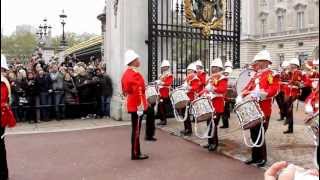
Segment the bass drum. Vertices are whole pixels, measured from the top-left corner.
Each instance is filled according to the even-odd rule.
[[[238,95],[242,94],[243,89],[245,88],[250,81],[253,76],[254,76],[256,72],[254,70],[250,69],[245,69],[247,70],[242,71],[240,74],[238,79],[236,83],[236,90]]]

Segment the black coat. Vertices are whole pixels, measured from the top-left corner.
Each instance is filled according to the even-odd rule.
[[[26,91],[27,96],[31,96],[35,97],[33,96],[38,96],[39,94],[39,86],[37,81],[35,80],[28,80]]]
[[[73,80],[68,81],[64,80],[63,84],[65,95],[65,102],[68,104],[75,104],[79,103],[78,100],[78,92],[75,85],[72,81]]]
[[[99,76],[99,83],[101,86],[101,95],[104,96],[111,97],[113,94],[113,89],[112,82],[111,78],[107,75],[103,75]]]
[[[47,74],[46,73],[43,77],[37,76],[36,80],[38,84],[39,88],[39,92],[49,92],[47,91],[52,90],[52,84],[50,76]]]

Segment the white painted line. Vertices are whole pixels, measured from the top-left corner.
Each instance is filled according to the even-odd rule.
[[[62,129],[50,130],[29,131],[14,132],[6,133],[2,136],[15,135],[20,135],[37,134],[53,133],[68,132],[78,131],[89,130],[100,129],[112,127],[116,127],[127,126],[131,124],[129,123],[122,123],[124,124],[115,125],[111,125],[97,126],[93,127],[77,128]]]

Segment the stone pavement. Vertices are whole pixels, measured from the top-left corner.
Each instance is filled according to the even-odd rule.
[[[306,127],[303,123],[303,119],[307,117],[303,112],[303,104],[300,102],[298,111],[294,112],[295,119],[294,134],[288,135],[283,134],[283,131],[287,130],[287,126],[283,126],[283,122],[276,121],[279,117],[278,112],[278,108],[275,104],[270,124],[266,136],[268,155],[268,162],[267,167],[278,161],[284,160],[299,166],[306,168],[314,168],[313,160],[315,148],[311,137],[307,131]],[[220,144],[217,151],[222,154],[243,161],[251,157],[251,150],[245,146],[243,140],[242,133],[240,129],[236,115],[232,112],[231,116],[229,129],[218,129],[219,133]],[[198,144],[202,146],[207,143],[207,140],[202,140],[194,136],[188,137],[184,137],[180,135],[179,131],[183,129],[183,124],[172,119],[167,126],[160,128],[162,129],[187,140]],[[205,122],[200,129],[204,132]],[[247,137],[250,137],[249,133]],[[222,122],[220,121],[220,126]]]
[[[295,119],[294,134],[290,135],[284,135],[282,132],[286,130],[288,126],[284,126],[282,122],[275,121],[278,119],[278,109],[275,105],[266,138],[268,149],[268,166],[278,161],[284,160],[306,168],[313,168],[314,146],[309,134],[307,133],[306,128],[303,123],[303,119],[307,116],[303,112],[303,104],[300,102],[299,110],[294,112],[296,117]],[[128,121],[116,121],[108,119],[89,120],[70,120],[60,121],[42,122],[38,124],[19,123],[15,128],[7,130],[7,134],[23,134],[47,132],[53,132],[68,131],[90,129],[109,127],[127,125],[131,123]],[[237,119],[234,113],[231,113],[230,128],[228,129],[219,129],[220,145],[218,149],[218,153],[243,161],[250,157],[250,149],[244,145],[241,131],[239,127]],[[190,137],[184,137],[180,136],[179,131],[183,129],[183,123],[178,122],[174,119],[170,119],[167,126],[159,128],[172,134],[183,138],[194,143],[201,145],[206,144],[206,140],[202,140],[194,136]],[[206,126],[205,125],[201,125],[202,129]]]
[[[55,121],[43,122],[35,124],[23,123],[18,123],[17,126],[11,129],[8,128],[6,133],[10,135],[11,134],[30,134],[34,133],[53,132],[75,131],[77,130],[86,130],[100,128],[119,126],[125,125],[129,125],[131,123],[128,121],[115,121],[111,119],[89,119],[85,120],[77,119],[75,120],[69,120]]]

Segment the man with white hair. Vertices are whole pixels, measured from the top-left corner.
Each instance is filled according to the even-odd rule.
[[[8,172],[8,168],[6,156],[5,139],[4,135],[6,126],[7,127],[14,127],[16,123],[15,119],[9,104],[11,95],[11,89],[10,84],[8,80],[5,76],[5,71],[9,70],[7,62],[5,56],[1,54],[1,108],[0,129],[0,179],[3,180],[8,180],[9,176]]]
[[[299,59],[295,58],[294,58],[289,61],[289,79],[288,84],[285,88],[284,90],[285,98],[285,106],[286,114],[285,112],[286,118],[286,123],[288,123],[288,130],[283,133],[286,134],[292,134],[294,129],[293,128],[293,123],[294,125],[293,118],[294,120],[293,113],[293,103],[297,100],[299,95],[300,95],[300,88],[301,88],[303,84],[302,79],[303,81],[303,76],[301,70],[299,70],[300,64],[300,63]]]

